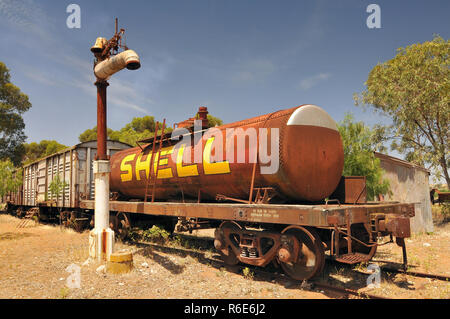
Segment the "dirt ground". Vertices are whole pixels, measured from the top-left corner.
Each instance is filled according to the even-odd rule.
[[[202,255],[208,258],[218,256],[211,250],[204,250],[186,254],[171,248],[163,249],[151,244],[135,245],[116,243],[116,249],[127,249],[133,252],[134,268],[130,273],[122,275],[112,275],[98,269],[100,265],[88,261],[88,231],[80,233],[57,226],[35,224],[32,220],[23,228],[16,227],[22,220],[0,213],[0,298],[189,298],[288,298],[303,299],[334,298],[338,296],[328,292],[301,286],[297,283],[281,283],[276,280],[257,278],[250,269],[248,274],[236,273],[212,264],[197,256]],[[327,262],[324,273],[319,281],[393,298],[435,298],[446,299],[450,298],[450,283],[402,275],[382,274],[381,287],[369,289],[365,285],[369,274],[355,271],[365,271],[365,266],[352,267],[343,267]],[[450,224],[436,226],[433,234],[416,235],[406,241],[411,269],[441,274],[450,275],[450,247],[449,242]],[[401,249],[394,245],[381,246],[374,259],[391,262],[401,262]],[[66,270],[72,263],[80,267],[80,288],[67,288],[67,281],[71,274]]]

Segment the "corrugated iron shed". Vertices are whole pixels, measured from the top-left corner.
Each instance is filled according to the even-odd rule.
[[[385,177],[389,180],[391,188],[392,194],[385,197],[384,200],[391,201],[395,201],[415,203],[415,217],[411,219],[411,230],[416,233],[433,231],[433,225],[431,208],[429,178],[430,172],[425,168],[410,162],[381,153],[374,152],[375,156],[380,159],[381,166],[385,173]]]

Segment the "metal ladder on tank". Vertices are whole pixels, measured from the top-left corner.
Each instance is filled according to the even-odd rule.
[[[151,197],[151,201],[153,204],[155,197],[155,189],[158,170],[158,167],[159,157],[156,166],[154,162],[155,151],[155,147],[157,136],[159,124],[157,121],[155,129],[155,134],[153,139],[152,152],[150,163],[150,167],[149,174],[147,179],[144,200],[144,202],[147,202],[149,197]],[[165,118],[163,121],[159,144],[158,149],[158,153],[156,154],[160,154],[160,153],[162,146],[163,137],[165,129]],[[155,166],[154,173],[154,177],[152,189],[152,193],[150,194],[148,193],[150,180],[152,176],[152,170],[154,166]]]

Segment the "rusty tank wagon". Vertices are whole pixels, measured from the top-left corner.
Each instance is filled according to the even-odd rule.
[[[344,159],[342,142],[335,122],[324,110],[314,105],[302,105],[302,106],[280,111],[214,128],[218,132],[210,137],[193,139],[178,149],[170,139],[163,139],[162,149],[153,156],[152,149],[149,144],[116,153],[111,158],[111,190],[136,198],[144,198],[149,175],[156,175],[155,188],[155,197],[160,200],[178,199],[182,196],[196,198],[200,192],[204,200],[213,200],[221,196],[225,198],[249,199],[252,183],[255,188],[271,188],[286,200],[310,202],[320,201],[327,197],[336,189],[342,174]],[[270,174],[261,174],[261,169],[265,165],[252,159],[258,151],[257,140],[268,139],[267,143],[273,142],[272,137],[274,130],[278,130],[279,169]],[[210,160],[213,149],[216,153],[220,147],[224,158],[212,164]],[[197,148],[202,151],[200,163],[195,163],[193,150]],[[266,128],[268,133],[265,137],[260,136],[261,128]],[[250,140],[248,132],[255,132],[253,144]],[[245,145],[238,140],[241,135],[248,141]],[[239,161],[239,152],[246,156]],[[185,159],[191,159],[190,163],[185,163]],[[232,160],[222,160],[228,156]],[[202,131],[197,134],[207,133]]]
[[[244,263],[263,267],[271,263],[279,264],[286,273],[294,279],[303,280],[316,276],[322,272],[326,258],[349,264],[367,262],[374,256],[382,238],[387,237],[384,243],[395,242],[403,249],[404,267],[407,263],[405,239],[410,236],[410,218],[414,216],[414,204],[394,202],[366,202],[365,177],[342,177],[344,158],[341,138],[335,122],[322,108],[308,104],[209,129],[206,108],[201,107],[196,117],[180,123],[174,132],[165,132],[165,121],[162,127],[162,133],[138,143],[138,147],[125,148],[111,154],[110,188],[112,195],[110,202],[110,225],[119,236],[125,237],[132,226],[157,222],[172,230],[185,231],[215,227],[214,246],[227,264]],[[78,207],[59,207],[58,211],[69,212],[72,220],[93,218],[95,201],[76,192],[72,196]],[[23,197],[11,195],[10,207],[23,211],[32,210],[36,212],[36,206],[23,201]],[[41,204],[38,208],[41,213],[52,209]],[[259,147],[266,141],[266,153]],[[279,163],[275,170],[270,170],[273,163]],[[270,158],[276,152],[278,157]]]

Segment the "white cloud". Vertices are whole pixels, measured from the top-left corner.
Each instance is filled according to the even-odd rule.
[[[23,70],[22,73],[27,77],[31,79],[36,82],[49,86],[58,86],[62,84],[60,83],[55,81],[48,76],[43,74],[37,70],[36,69],[28,68],[27,70]]]
[[[107,104],[131,109],[139,112],[145,114],[150,114],[150,112],[141,105],[153,104],[152,100],[139,94],[139,92],[129,83],[122,80],[114,79],[114,90],[107,90]],[[81,80],[74,80],[68,83],[82,90],[91,96],[96,98],[97,94],[96,88],[92,80],[91,76],[86,76]],[[136,103],[129,102],[131,101],[136,101]]]
[[[49,41],[52,39],[52,35],[45,28],[54,21],[32,0],[24,0],[20,1],[14,0],[0,0],[0,19],[11,24],[29,34],[31,33],[39,37],[44,41]]]
[[[299,87],[303,90],[307,90],[311,88],[321,82],[326,80],[331,77],[331,74],[329,73],[320,73],[315,75],[304,79],[300,82]]]
[[[145,114],[150,114],[149,111],[135,104],[114,96],[110,97],[109,98],[109,102],[118,106],[132,109]]]
[[[22,31],[25,36],[14,38],[17,44],[40,55],[44,60],[51,61],[51,65],[60,64],[53,71],[53,77],[51,69],[38,69],[32,64],[22,63],[21,72],[27,77],[38,83],[48,86],[71,86],[91,96],[96,98],[95,77],[92,71],[92,60],[84,60],[73,53],[74,49],[71,45],[61,39],[59,34],[54,32],[56,21],[51,17],[33,0],[0,0],[0,21],[13,25],[14,29]],[[114,77],[109,81],[113,89],[108,90],[108,104],[131,109],[146,114],[150,113],[144,107],[154,103],[148,95],[148,90],[143,90],[143,85],[137,85]],[[167,70],[170,63],[169,58],[163,61],[153,61],[149,55],[147,60],[144,72],[147,76],[148,85],[154,88],[166,78]],[[38,50],[35,42],[29,40],[31,31],[38,40],[39,46],[46,48],[55,48],[51,50]]]

